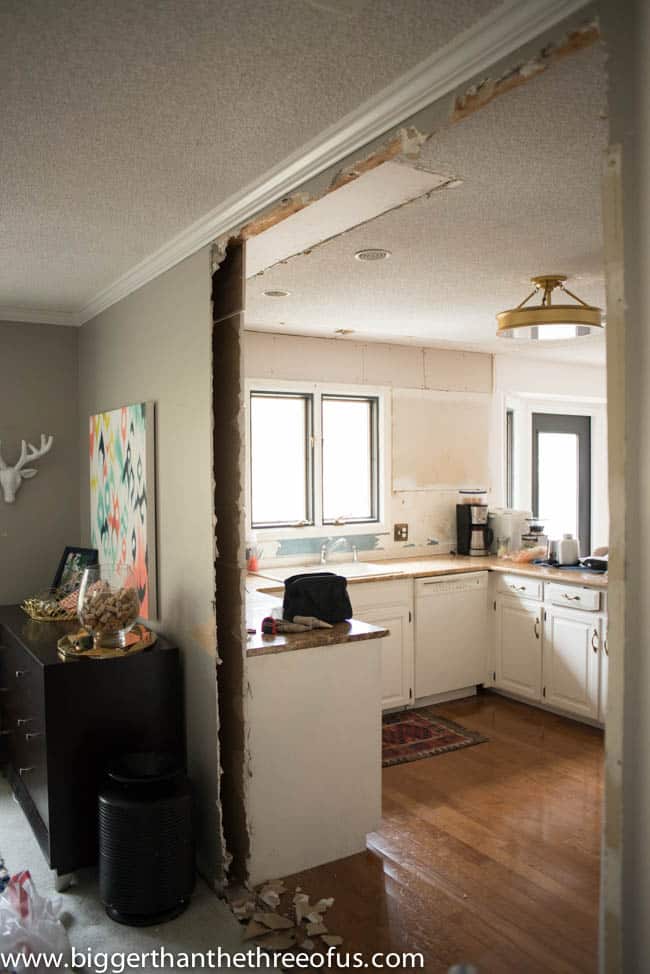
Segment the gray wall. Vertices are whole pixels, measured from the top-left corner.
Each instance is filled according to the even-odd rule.
[[[23,438],[39,445],[41,432],[53,434],[55,438],[51,453],[30,465],[39,471],[36,477],[23,482],[14,504],[6,504],[0,494],[0,604],[13,603],[50,586],[63,548],[80,542],[79,518],[78,385],[78,329],[34,324],[0,322],[0,435],[3,456],[7,463],[15,464],[20,452],[20,442]]]
[[[211,285],[209,248],[205,248],[82,326],[80,337],[80,385],[79,448],[82,459],[80,508],[82,536],[89,537],[88,415],[138,401],[154,400],[157,411],[158,620],[154,627],[179,644],[183,656],[190,777],[197,792],[200,868],[208,880],[218,884],[221,876],[221,860],[216,673],[217,660],[214,609],[214,542],[212,482]]]

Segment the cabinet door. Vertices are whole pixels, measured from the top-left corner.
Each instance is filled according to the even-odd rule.
[[[407,606],[397,606],[375,607],[364,610],[363,617],[364,621],[388,629],[390,633],[382,639],[382,708],[387,709],[407,705],[412,698],[413,648],[412,614]]]
[[[497,625],[495,685],[524,697],[539,701],[541,697],[542,659],[542,633],[541,606],[532,601],[504,597],[497,600]]]
[[[544,633],[544,651],[543,678],[545,693],[545,701],[549,704],[573,713],[592,718],[598,717],[599,666],[601,635],[600,618],[575,610],[547,606]]]
[[[604,724],[606,720],[608,690],[608,670],[609,664],[608,641],[607,618],[605,617],[601,622],[600,672],[599,700],[598,719]]]

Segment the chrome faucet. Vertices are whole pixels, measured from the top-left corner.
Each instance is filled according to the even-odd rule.
[[[323,565],[327,564],[327,560],[329,552],[334,550],[347,542],[344,537],[340,537],[335,540],[331,538],[328,538],[322,543],[320,551],[320,564]]]

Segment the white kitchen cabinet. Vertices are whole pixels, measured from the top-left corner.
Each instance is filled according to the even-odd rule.
[[[387,629],[390,634],[382,639],[381,675],[382,679],[382,710],[406,706],[413,700],[413,589],[411,581],[392,580],[351,584],[349,589],[354,615],[364,621]]]
[[[579,610],[549,605],[545,608],[544,639],[543,686],[544,703],[588,718],[597,719],[599,712],[599,680],[601,649],[601,618]]]
[[[488,669],[488,647],[490,636],[490,624],[488,598],[488,574],[484,571],[464,574],[417,579],[415,585],[415,697],[419,699],[476,686],[486,681]]]
[[[365,609],[363,616],[365,621],[388,630],[390,635],[383,637],[381,659],[382,695],[382,709],[389,709],[408,705],[412,698],[413,676],[413,635],[412,612],[407,605]]]
[[[607,617],[601,617],[600,672],[598,718],[600,722],[605,723],[606,719],[608,692],[608,675],[609,661],[608,640]]]
[[[535,701],[541,700],[542,684],[542,606],[533,600],[506,596],[497,598],[496,655],[494,683],[496,687]]]

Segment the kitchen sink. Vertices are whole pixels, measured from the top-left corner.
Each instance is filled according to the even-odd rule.
[[[269,567],[265,569],[260,570],[259,574],[271,579],[283,581],[290,576],[303,573],[310,574],[321,572],[330,572],[341,575],[347,578],[355,578],[390,574],[394,573],[394,566],[380,563],[354,562],[329,562],[324,565],[318,564]]]

